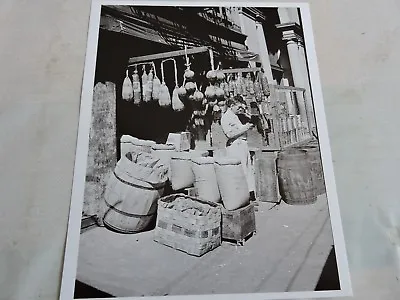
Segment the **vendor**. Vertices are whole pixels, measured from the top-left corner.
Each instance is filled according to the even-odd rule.
[[[255,187],[251,166],[250,168],[251,161],[247,138],[247,131],[255,126],[249,122],[244,124],[239,120],[238,114],[243,114],[245,111],[246,103],[240,95],[226,100],[227,109],[221,118],[221,126],[224,133],[228,139],[226,146],[228,156],[240,159],[244,171],[248,186],[250,195],[250,200],[255,200],[254,193]]]

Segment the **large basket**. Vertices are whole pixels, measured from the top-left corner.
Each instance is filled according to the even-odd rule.
[[[217,204],[192,197],[182,194],[174,194],[162,198],[158,200],[158,213],[154,239],[155,241],[194,256],[201,256],[221,245],[221,209]],[[200,206],[210,209],[207,214],[203,216],[198,216],[190,214],[186,214],[176,209],[170,207],[177,199],[182,197],[188,201],[188,207],[193,206],[193,207]]]

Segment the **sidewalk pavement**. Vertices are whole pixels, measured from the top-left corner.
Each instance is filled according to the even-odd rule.
[[[314,205],[300,206],[290,206],[283,203],[277,206],[267,203],[260,203],[256,218],[257,234],[253,236],[241,247],[225,242],[218,248],[200,258],[194,257],[154,242],[152,231],[131,235],[125,235],[112,232],[104,228],[94,228],[81,235],[77,275],[77,280],[117,297],[179,295],[283,292],[290,291],[314,291],[320,275],[333,244],[333,240],[326,196],[322,195]]]

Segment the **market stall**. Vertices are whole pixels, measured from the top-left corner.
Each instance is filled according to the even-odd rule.
[[[122,50],[110,50],[102,47],[96,69],[95,90],[102,86],[101,80],[108,79],[116,83],[106,85],[109,89],[95,93],[93,124],[103,124],[106,130],[94,125],[91,143],[85,197],[89,213],[96,215],[97,225],[103,226],[90,232],[83,241],[81,280],[115,295],[163,295],[163,279],[156,283],[149,280],[148,285],[131,285],[137,271],[150,274],[154,259],[166,260],[173,271],[165,293],[171,288],[180,292],[185,290],[183,270],[175,267],[176,263],[185,260],[212,270],[217,262],[239,268],[241,262],[257,267],[257,259],[265,263],[258,268],[257,286],[251,286],[250,291],[268,290],[270,283],[262,277],[272,265],[279,266],[284,273],[291,269],[281,265],[285,251],[293,247],[304,252],[304,258],[293,257],[293,263],[300,271],[307,258],[307,245],[320,239],[319,232],[324,231],[323,239],[328,235],[330,228],[326,221],[325,199],[319,200],[325,189],[318,144],[310,144],[312,136],[308,114],[304,112],[304,88],[290,86],[286,69],[282,71],[279,83],[272,79],[265,65],[266,58],[247,50],[244,33],[214,23],[210,25],[213,31],[198,31],[190,17],[177,24],[168,19],[180,13],[181,8],[155,9],[118,8],[119,15],[112,6],[104,10],[103,26],[110,31],[119,32],[120,36],[103,33],[110,45],[126,38],[124,34],[133,36]],[[249,155],[245,162],[228,151],[228,136],[222,120],[232,99],[244,99],[244,111],[238,115],[238,122],[254,124],[246,133],[244,156]],[[204,292],[209,284],[204,278],[207,273],[184,271]],[[90,256],[90,249],[98,246],[104,251],[103,259]],[[323,241],[313,251],[324,253],[332,246],[330,242]],[[197,8],[188,12],[187,16],[212,15]],[[113,268],[116,274],[96,274],[94,269]],[[293,227],[293,243],[287,240],[286,226]],[[291,289],[290,277],[281,283],[284,290]],[[102,119],[104,109],[114,110],[108,119]],[[316,229],[308,237],[301,238],[310,226]],[[317,226],[307,225],[309,220],[319,218]],[[228,255],[239,259],[236,265],[229,261]],[[272,268],[269,276],[281,276]],[[114,269],[115,253],[119,260]],[[274,243],[267,243],[275,234]],[[248,250],[254,254],[252,259],[247,254]],[[102,176],[89,177],[96,172]],[[312,282],[319,276],[314,273]],[[209,22],[203,18],[203,26]],[[259,25],[255,32],[261,33]],[[133,259],[131,249],[136,251]]]

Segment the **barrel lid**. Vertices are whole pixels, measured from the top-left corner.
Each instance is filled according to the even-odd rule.
[[[175,146],[174,145],[160,144],[153,144],[152,147],[153,150],[175,150]]]
[[[239,159],[230,157],[223,157],[221,158],[217,158],[214,162],[220,165],[238,165],[242,162]]]
[[[198,164],[213,164],[215,162],[215,158],[213,157],[194,157],[196,158],[192,158],[192,162]]]

